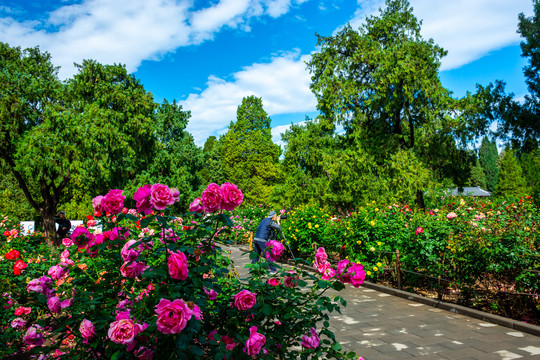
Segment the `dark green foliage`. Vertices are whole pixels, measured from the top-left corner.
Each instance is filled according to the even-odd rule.
[[[501,158],[500,165],[499,178],[496,189],[496,194],[502,196],[507,197],[511,196],[516,197],[526,195],[527,191],[526,184],[521,167],[512,150],[507,148]]]
[[[225,181],[236,184],[244,192],[244,202],[251,204],[268,203],[271,191],[279,176],[278,161],[280,150],[278,146],[272,142],[271,131],[271,121],[262,106],[262,99],[254,96],[250,96],[243,99],[237,110],[237,121],[231,123],[227,132],[220,141],[220,151],[222,155]]]
[[[479,161],[482,168],[485,174],[485,178],[487,189],[488,191],[493,192],[497,185],[498,174],[499,170],[497,165],[498,153],[497,147],[495,141],[491,142],[487,137],[484,137],[482,141],[481,146],[479,152]]]
[[[485,173],[478,159],[477,158],[476,164],[471,170],[471,174],[469,182],[469,185],[475,187],[477,186],[483,189],[487,189],[486,184],[487,184],[486,177]]]

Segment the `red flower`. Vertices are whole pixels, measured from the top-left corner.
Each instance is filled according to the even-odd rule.
[[[91,215],[89,215],[85,218],[87,218],[87,220],[94,220],[94,217]]]
[[[11,236],[11,232],[6,230],[3,235],[7,237]]]
[[[17,275],[17,276],[21,274],[21,270],[25,269],[27,266],[27,264],[23,261],[19,259],[14,265],[13,270],[15,275]]]
[[[5,259],[10,260],[15,259],[21,256],[20,255],[19,251],[12,249],[12,250],[4,255]]]

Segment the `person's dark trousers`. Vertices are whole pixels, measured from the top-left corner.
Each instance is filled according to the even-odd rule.
[[[264,252],[267,246],[267,243],[262,241],[256,241],[256,240],[253,242],[256,253],[257,251],[257,256],[253,259],[252,260],[252,264],[258,262],[259,258],[262,254],[264,257]],[[269,259],[269,267],[272,272],[276,272],[276,269],[272,262]]]

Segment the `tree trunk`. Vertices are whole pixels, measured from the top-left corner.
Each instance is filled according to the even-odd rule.
[[[58,241],[57,237],[54,217],[55,215],[55,206],[47,204],[41,209],[40,213],[43,219],[43,225],[46,236],[49,242],[51,242],[55,245],[58,245]]]
[[[424,210],[425,208],[425,204],[423,195],[423,191],[419,190],[417,190],[416,195],[416,204],[419,209]]]

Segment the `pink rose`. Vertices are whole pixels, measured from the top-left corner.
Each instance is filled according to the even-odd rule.
[[[10,326],[15,329],[21,329],[25,327],[27,322],[22,318],[18,317],[11,322]]]
[[[320,339],[315,328],[312,327],[309,332],[305,335],[303,337],[301,346],[307,349],[313,349],[317,348],[320,344]]]
[[[176,299],[172,302],[162,298],[157,306],[155,311],[158,316],[156,323],[158,331],[162,332],[164,334],[174,334],[179,333],[186,327],[187,323],[191,318],[192,314],[191,310],[184,301],[180,299]]]
[[[111,189],[109,193],[105,195],[101,201],[101,205],[103,210],[104,211],[111,214],[117,214],[121,213],[124,206],[123,202],[127,198],[121,193],[124,191],[117,189]]]
[[[201,198],[197,198],[190,204],[189,209],[189,211],[192,212],[203,213],[203,209],[202,202]]]
[[[47,300],[47,304],[50,311],[55,314],[59,314],[61,311],[62,310],[61,303],[60,299],[56,296],[52,296]]]
[[[79,327],[79,330],[83,338],[87,340],[91,339],[92,337],[96,335],[95,328],[94,324],[89,320],[85,319],[83,319]]]
[[[206,290],[208,289],[204,288],[204,291],[207,296],[208,300],[215,300],[217,298],[217,294],[215,290],[211,289],[212,290]]]
[[[221,208],[228,211],[233,211],[235,207],[237,207],[242,203],[243,199],[243,193],[239,190],[235,184],[225,183],[220,186],[222,197]]]
[[[244,289],[238,293],[234,296],[234,306],[239,310],[248,310],[252,308],[256,303],[256,294]]]
[[[446,217],[448,218],[446,219],[452,219],[457,217],[457,214],[455,212],[451,212],[449,213],[448,213]]]
[[[137,359],[142,360],[152,360],[153,358],[153,352],[151,349],[144,347],[140,347],[140,348],[136,350],[134,354]]]
[[[93,234],[89,233],[88,229],[82,226],[77,226],[71,235],[71,238],[75,244],[76,244],[79,249],[86,247],[86,246],[93,238]]]
[[[138,241],[134,240],[129,240],[123,247],[121,251],[121,255],[122,259],[126,262],[128,262],[136,260],[139,255],[140,255],[141,251],[138,247],[131,247]]]
[[[249,330],[250,334],[245,344],[243,351],[249,356],[253,356],[258,355],[264,345],[266,341],[265,336],[261,334],[256,332],[258,327],[252,326]]]
[[[66,268],[62,266],[54,265],[56,266],[51,266],[49,270],[48,269],[48,274],[51,278],[53,280],[58,280],[62,278],[69,273],[69,270]]]
[[[62,243],[65,247],[69,247],[74,244],[72,240],[69,238],[64,238],[63,240],[62,238]]]
[[[283,244],[281,242],[274,240],[272,240],[267,242],[267,247],[269,247],[271,252],[267,252],[267,258],[271,261],[277,261],[281,256],[283,254],[284,248]]]
[[[324,248],[320,246],[315,254],[315,259],[314,264],[317,269],[324,267],[327,261],[327,255]]]
[[[222,193],[220,188],[216,183],[211,183],[203,192],[201,197],[201,201],[203,206],[204,211],[207,213],[213,213],[221,208],[222,198]]]
[[[61,303],[61,308],[64,309],[72,305],[73,303],[73,298],[68,299],[64,300]]]
[[[352,274],[351,279],[351,284],[356,288],[357,288],[364,282],[366,275],[365,271],[363,270],[363,266],[360,264],[354,264],[349,268],[349,272]]]
[[[36,324],[33,324],[32,326],[28,328],[23,338],[24,341],[27,345],[40,346],[46,341],[43,337],[42,331],[42,327]]]
[[[42,294],[48,297],[52,294],[53,290],[51,289],[52,285],[52,281],[49,277],[43,276],[38,279],[34,279],[30,281],[27,285],[27,288],[28,292],[34,291]]]
[[[150,202],[154,207],[155,209],[159,210],[163,210],[169,205],[173,205],[175,201],[175,197],[173,193],[169,187],[165,185],[161,184],[154,184],[151,188]]]
[[[221,339],[226,345],[226,349],[228,350],[232,350],[237,344],[234,340],[227,335],[225,335],[221,337]]]
[[[298,286],[299,276],[292,271],[292,270],[288,272],[292,275],[288,276],[285,276],[284,281],[285,286],[288,287],[294,287]]]
[[[138,212],[147,215],[152,212],[152,205],[150,201],[151,191],[151,185],[147,184],[145,186],[139,187],[133,196],[133,198],[136,202],[136,207]]]
[[[142,262],[126,262],[121,266],[120,270],[121,274],[125,277],[129,278],[133,278],[137,277],[147,269],[147,266]]]
[[[110,324],[110,327],[108,331],[108,336],[110,340],[118,344],[123,344],[128,345],[132,344],[134,340],[136,335],[142,330],[141,325],[137,324],[131,319],[120,319]]]
[[[101,204],[103,197],[102,195],[98,195],[92,200],[92,204],[95,212],[99,212],[103,211],[102,205]]]
[[[423,228],[422,227],[418,227],[415,232],[415,235],[418,235],[424,232]]]
[[[18,316],[21,315],[26,315],[30,314],[30,313],[32,309],[29,307],[20,306],[14,311],[14,315]]]
[[[337,273],[339,275],[341,275],[346,268],[349,263],[349,260],[347,259],[345,259],[338,262]]]
[[[335,270],[331,267],[330,263],[327,262],[325,267],[322,273],[322,277],[320,277],[324,280],[328,280],[333,277],[335,276]]]
[[[187,259],[184,253],[179,251],[177,252],[171,252],[168,259],[168,263],[169,273],[173,279],[186,280],[188,276],[189,271],[187,265]]]
[[[192,315],[195,319],[201,321],[203,317],[201,309],[195,304],[193,303],[191,303],[192,305],[191,309],[192,311]],[[190,302],[189,304],[188,302],[188,307],[190,307]]]
[[[281,283],[279,279],[275,278],[272,278],[268,280],[267,283],[272,286],[277,286],[281,284],[279,283]]]

